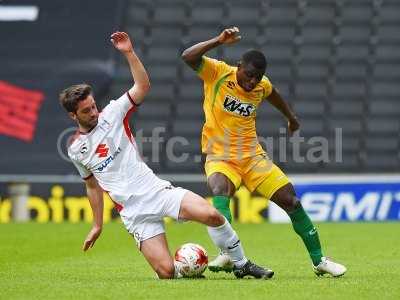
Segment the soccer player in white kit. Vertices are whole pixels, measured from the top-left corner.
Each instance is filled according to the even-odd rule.
[[[235,265],[234,273],[238,279],[248,275],[253,277],[266,279],[273,277],[273,272],[254,264],[245,257],[239,238],[225,218],[203,198],[185,189],[172,186],[170,182],[160,179],[152,171],[141,159],[127,121],[131,113],[135,112],[150,89],[150,85],[146,70],[135,53],[128,34],[121,32],[116,32],[111,35],[111,43],[126,57],[135,83],[132,88],[117,100],[113,100],[99,113],[89,85],[85,84],[74,85],[61,92],[60,101],[72,119],[77,122],[79,129],[68,149],[68,155],[84,180],[86,185],[87,194],[93,213],[94,223],[84,242],[83,249],[85,251],[92,247],[101,233],[103,224],[103,191],[107,192],[115,203],[125,227],[135,239],[141,252],[160,278],[179,278],[179,270],[175,270],[174,261],[169,251],[165,234],[163,218],[168,216],[178,220],[193,220],[207,225],[209,234],[215,245],[230,255]]]

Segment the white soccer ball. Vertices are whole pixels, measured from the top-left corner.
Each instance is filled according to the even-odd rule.
[[[206,250],[201,246],[197,244],[191,243],[186,243],[177,250],[175,254],[175,266],[179,272],[183,277],[198,277],[204,272],[207,267],[208,263],[208,256]]]

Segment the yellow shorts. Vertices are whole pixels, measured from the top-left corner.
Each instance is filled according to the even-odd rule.
[[[252,192],[256,190],[261,194],[267,198],[270,199],[277,190],[290,182],[287,176],[282,172],[283,171],[264,155],[258,155],[240,160],[221,160],[207,157],[205,165],[205,170],[207,178],[211,176],[214,173],[221,173],[230,179],[235,186],[237,190],[243,180],[244,185]]]

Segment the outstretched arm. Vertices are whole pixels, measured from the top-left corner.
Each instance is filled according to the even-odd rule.
[[[270,103],[276,108],[287,118],[288,122],[288,126],[289,134],[291,134],[295,131],[299,129],[300,125],[295,114],[289,106],[283,99],[275,88],[273,88],[271,93],[267,98]]]
[[[102,230],[103,222],[103,191],[94,176],[92,176],[85,181],[87,193],[88,198],[92,209],[93,215],[93,225],[91,230],[87,236],[82,247],[83,251],[85,251],[93,247],[96,241],[100,235]]]
[[[192,69],[197,70],[200,65],[202,60],[202,56],[208,51],[222,44],[231,44],[236,42],[240,40],[242,36],[239,36],[239,30],[237,27],[233,27],[224,30],[217,36],[209,40],[201,42],[192,46],[184,51],[181,56],[185,63],[189,65]]]
[[[134,51],[132,44],[129,37],[127,33],[123,32],[116,32],[111,35],[111,41],[116,49],[118,49],[126,58],[128,62],[130,69],[134,82],[133,87],[128,91],[131,98],[136,104],[140,104],[144,99],[150,88],[150,82],[146,70]]]

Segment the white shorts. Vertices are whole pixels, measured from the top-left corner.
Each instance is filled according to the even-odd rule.
[[[141,242],[165,232],[163,217],[169,217],[178,220],[182,199],[188,190],[170,185],[158,190],[153,193],[149,193],[139,198],[137,197],[131,201],[124,205],[124,209],[120,212],[121,218],[127,230],[135,239],[140,250]]]

